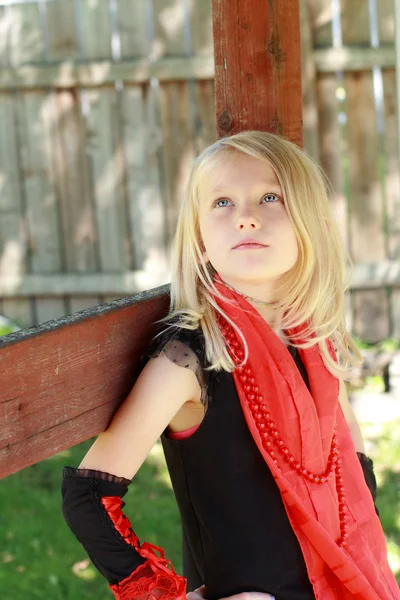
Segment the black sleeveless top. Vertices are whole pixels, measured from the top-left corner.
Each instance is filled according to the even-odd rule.
[[[277,600],[315,600],[300,546],[288,519],[279,489],[248,428],[231,372],[208,372],[201,369],[207,394],[207,411],[198,429],[187,438],[177,440],[168,437],[168,427],[160,436],[182,522],[183,575],[188,579],[188,592],[205,583],[207,591],[207,600],[213,600],[246,591],[258,591],[273,594]],[[153,341],[144,360],[158,352],[170,338],[182,342],[195,352],[202,367],[206,365],[204,339],[200,329],[192,331],[176,329]],[[305,382],[309,386],[306,370],[295,348],[288,347]]]

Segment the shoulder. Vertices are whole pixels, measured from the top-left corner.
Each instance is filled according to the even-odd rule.
[[[178,322],[162,323],[156,330],[143,356],[148,358],[157,356],[162,351],[169,349],[171,354],[173,350],[185,354],[185,348],[195,354],[198,358],[200,364],[204,359],[204,337],[201,328],[189,329],[181,326]]]

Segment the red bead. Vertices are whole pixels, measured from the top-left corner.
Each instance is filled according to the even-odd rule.
[[[266,424],[264,422],[260,422],[258,425],[259,429],[265,430],[264,429],[266,428]]]
[[[250,394],[246,397],[248,397],[248,400],[253,401],[255,398],[255,394],[253,393],[251,394]]]
[[[320,481],[321,483],[325,483],[327,480],[328,479],[324,476],[321,476]]]
[[[281,448],[283,455],[284,453],[286,455],[290,453],[289,452],[288,448],[284,447],[285,448]]]
[[[263,396],[259,394],[256,396],[258,402],[263,402]]]
[[[259,388],[258,386],[254,386],[253,389],[254,392],[257,393],[259,392]]]
[[[254,418],[257,420],[259,420],[263,419],[263,414],[260,412],[258,412],[254,414]]]
[[[273,445],[272,444],[269,440],[265,440],[267,441],[264,441],[263,445],[268,448],[269,448]]]
[[[245,370],[246,375],[251,375],[251,369],[248,367],[246,367]]]
[[[296,459],[292,456],[291,455],[288,459],[290,463],[293,463],[295,460]]]
[[[272,429],[272,427],[273,429],[275,425],[274,421],[271,420],[267,421],[267,423],[268,427]]]
[[[318,483],[320,482],[320,477],[316,475],[315,477],[314,475],[314,480],[317,484]]]
[[[277,445],[280,447],[284,446],[284,441],[281,439],[277,439],[279,440],[276,440]]]
[[[268,439],[269,437],[269,433],[267,432],[263,432],[262,431],[261,436],[264,439]],[[270,441],[269,443],[271,443]]]
[[[296,469],[300,469],[301,467],[301,463],[297,462],[296,461],[294,465]]]

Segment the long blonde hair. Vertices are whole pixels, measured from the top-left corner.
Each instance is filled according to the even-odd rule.
[[[329,181],[319,165],[312,160],[304,150],[280,136],[262,131],[246,131],[218,140],[208,147],[196,158],[191,171],[184,200],[181,205],[171,254],[171,291],[169,313],[157,323],[175,321],[172,325],[192,330],[201,327],[205,341],[206,356],[210,365],[207,370],[224,370],[232,372],[235,367],[226,347],[217,323],[218,312],[234,327],[242,341],[245,353],[243,363],[247,360],[248,348],[243,334],[218,305],[212,295],[221,297],[213,282],[215,271],[210,263],[205,263],[202,256],[203,247],[199,224],[199,185],[215,165],[219,154],[229,152],[240,153],[269,162],[277,175],[283,194],[286,210],[295,232],[299,249],[298,259],[294,267],[282,276],[276,294],[280,299],[279,308],[284,310],[280,327],[284,330],[307,323],[308,327],[302,331],[304,342],[296,344],[294,339],[288,339],[294,347],[308,348],[318,343],[322,358],[328,370],[337,377],[349,379],[351,366],[362,365],[363,357],[346,329],[344,295],[349,286],[353,270],[352,261],[342,244],[338,228],[331,212],[328,196],[332,189]],[[326,344],[327,338],[332,341],[339,363],[333,361]],[[351,271],[349,282],[345,283],[346,259]]]

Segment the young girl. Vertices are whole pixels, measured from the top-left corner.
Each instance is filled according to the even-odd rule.
[[[178,221],[172,257],[171,305],[169,314],[158,322],[159,330],[143,358],[139,378],[107,429],[96,440],[78,468],[64,467],[62,487],[64,518],[118,599],[184,599],[187,592],[213,600],[249,592],[267,598],[270,593],[278,600],[400,600],[400,591],[388,564],[385,538],[375,506],[376,485],[372,461],[366,457],[361,433],[347,398],[344,383],[351,367],[363,359],[346,329],[344,311],[346,256],[329,206],[327,182],[319,167],[299,147],[271,133],[249,131],[221,139],[203,151],[194,164]],[[139,540],[122,510],[129,484],[160,436],[182,521],[183,577],[178,575],[159,547]]]

